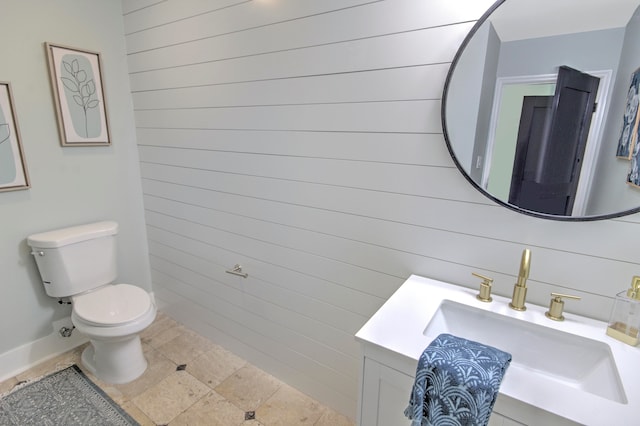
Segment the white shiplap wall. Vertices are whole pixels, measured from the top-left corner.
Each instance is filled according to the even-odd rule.
[[[568,303],[567,310],[603,319],[608,316],[612,296],[640,272],[638,216],[601,222],[567,223],[532,218],[498,207],[471,188],[454,166],[445,148],[440,122],[440,98],[448,67],[461,41],[492,1],[434,0],[163,0],[123,0],[127,47],[139,145],[154,289],[170,314],[303,391],[354,418],[357,399],[359,348],[352,335],[412,272],[473,287],[472,270],[495,277],[495,293],[510,295],[523,247],[532,248],[529,300],[546,305],[551,290],[579,294],[584,300]],[[250,278],[243,279],[224,272],[240,262]]]

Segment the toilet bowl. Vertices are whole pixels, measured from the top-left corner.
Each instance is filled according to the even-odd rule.
[[[72,296],[72,314],[71,318],[76,330],[86,335],[91,343],[82,353],[82,364],[95,376],[108,383],[119,384],[130,382],[143,374],[147,367],[147,362],[143,355],[139,333],[154,321],[156,314],[156,307],[148,293],[135,285],[121,284],[108,285],[81,295]]]
[[[142,375],[147,367],[140,340],[139,333],[152,323],[156,315],[156,305],[148,292],[135,285],[114,282],[117,275],[115,238],[118,229],[117,222],[103,221],[34,234],[27,238],[40,273],[45,291],[49,296],[70,299],[72,307],[71,318],[76,330],[86,335],[91,343],[82,353],[82,364],[99,379],[108,383],[119,384],[130,382]]]

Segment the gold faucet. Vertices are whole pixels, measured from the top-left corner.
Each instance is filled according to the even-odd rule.
[[[581,297],[570,295],[552,292],[551,294],[552,298],[550,302],[550,306],[548,311],[544,314],[549,318],[556,321],[564,321],[563,310],[564,306],[564,302],[561,298],[566,298],[570,299],[579,300],[582,298]]]
[[[520,311],[525,311],[526,307],[525,305],[527,288],[526,286],[526,282],[529,276],[531,253],[529,249],[524,249],[522,255],[518,277],[516,284],[514,286],[512,301],[508,304],[512,309]]]
[[[482,284],[481,282],[480,287],[479,294],[475,297],[479,300],[483,302],[490,302],[493,300],[491,296],[491,290],[493,279],[477,273],[472,271],[472,275],[482,279]]]

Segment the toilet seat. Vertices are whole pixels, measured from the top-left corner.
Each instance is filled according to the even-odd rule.
[[[141,288],[130,284],[108,285],[87,293],[72,297],[74,315],[87,324],[99,327],[114,327],[136,321],[147,314],[154,307],[149,294]]]

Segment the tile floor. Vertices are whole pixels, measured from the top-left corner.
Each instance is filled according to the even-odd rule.
[[[352,421],[273,377],[185,327],[163,313],[159,313],[154,323],[141,334],[143,346],[149,365],[148,370],[138,379],[125,385],[110,385],[100,381],[86,371],[84,372],[115,401],[142,425],[271,426],[354,426]],[[76,363],[82,368],[79,359],[84,345],[41,364],[0,384],[0,394],[7,392],[19,382],[31,380],[61,369]]]

